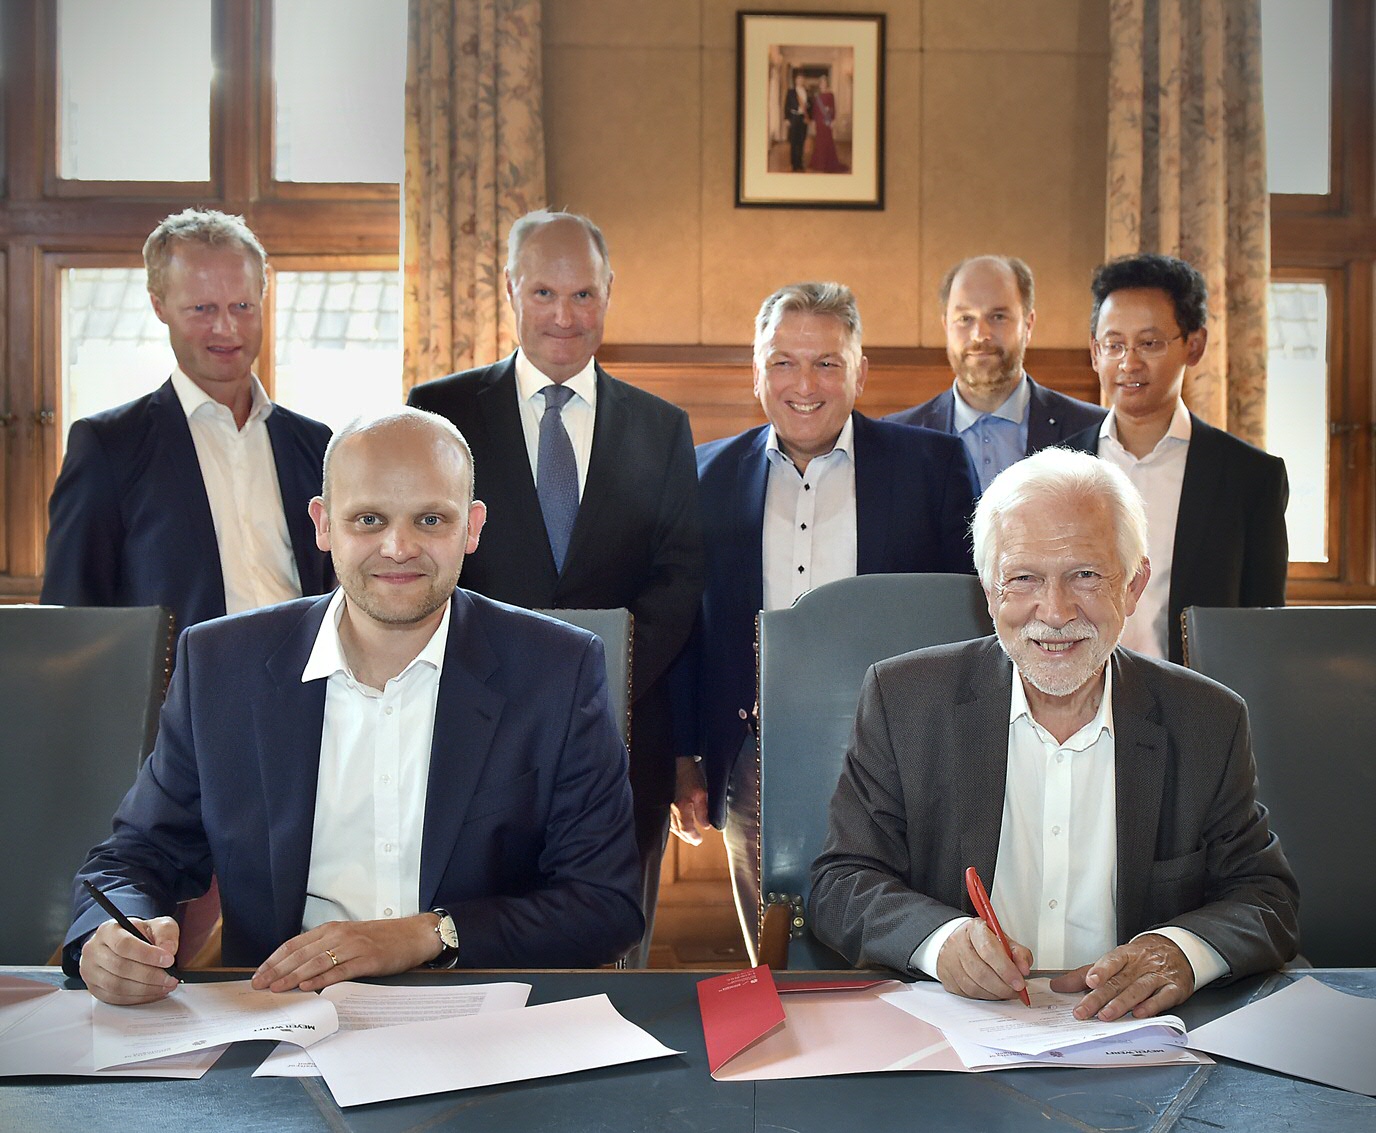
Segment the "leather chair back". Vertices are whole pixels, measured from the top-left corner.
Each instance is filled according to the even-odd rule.
[[[6,797],[0,835],[0,964],[45,964],[62,941],[71,920],[73,877],[92,847],[110,834],[112,816],[152,747],[172,662],[172,614],[162,607],[83,608],[0,606],[0,715],[6,735],[0,746],[0,777]]]
[[[1376,787],[1376,607],[1308,607],[1233,609],[1190,607],[1184,613],[1185,660],[1189,667],[1227,685],[1247,701],[1261,799],[1299,882],[1300,949],[1305,958],[1318,967],[1376,966],[1376,820],[1371,813]]]
[[[762,962],[795,968],[844,968],[850,965],[814,938],[803,921],[811,867],[825,840],[829,806],[850,741],[861,683],[872,663],[919,648],[985,636],[993,631],[983,593],[974,576],[935,574],[861,575],[824,585],[803,595],[792,608],[762,612],[758,621],[759,695],[758,793],[759,825],[758,930],[763,937],[766,906],[776,906],[773,921],[787,920],[790,940],[783,938],[784,965],[777,936],[759,951]]]
[[[561,620],[597,635],[603,642],[606,660],[610,707],[619,727],[623,742],[630,744],[630,714],[633,655],[632,651],[633,615],[625,608],[605,609],[551,609],[536,611],[550,617]]]

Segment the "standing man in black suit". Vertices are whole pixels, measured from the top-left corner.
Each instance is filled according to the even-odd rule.
[[[629,608],[635,618],[630,774],[642,871],[646,935],[629,962],[643,966],[648,957],[660,866],[676,786],[667,672],[691,631],[703,587],[703,556],[691,431],[683,410],[608,375],[592,358],[601,343],[613,277],[606,242],[596,224],[573,214],[540,210],[520,218],[509,233],[506,284],[517,326],[520,349],[502,361],[417,386],[408,403],[444,415],[457,425],[473,448],[477,492],[492,513],[480,546],[465,563],[465,585],[480,594],[526,608]]]
[[[1289,484],[1284,461],[1204,422],[1186,409],[1181,394],[1186,368],[1200,363],[1206,349],[1207,285],[1199,272],[1185,261],[1165,255],[1141,254],[1117,259],[1097,268],[1092,284],[1091,354],[1110,413],[1103,423],[1068,440],[1067,446],[1096,454],[1122,468],[1144,496],[1147,507],[1151,580],[1124,631],[1124,644],[1140,653],[1182,662],[1181,612],[1186,606],[1251,607],[1284,605],[1289,543],[1285,523]]]
[[[1063,441],[1073,434],[1100,423],[1105,410],[1038,385],[1024,370],[1024,359],[1035,321],[1034,282],[1029,265],[1016,257],[983,255],[960,261],[945,274],[939,293],[949,361],[955,375],[952,387],[926,403],[890,416],[888,420],[925,427],[960,436],[969,452],[982,492],[1003,469],[1027,455]]]
[[[785,99],[785,116],[787,124],[790,150],[791,172],[804,172],[804,149],[807,137],[809,98],[802,71],[794,71],[794,86],[787,93]]]
[[[166,325],[177,366],[169,380],[151,394],[72,424],[65,459],[51,497],[43,603],[96,606],[164,605],[173,609],[178,629],[209,619],[331,589],[335,580],[328,556],[317,548],[307,505],[321,491],[323,454],[331,433],[325,425],[271,403],[251,367],[261,348],[266,252],[241,217],[192,209],[165,218],[143,245],[150,299],[157,317]]]

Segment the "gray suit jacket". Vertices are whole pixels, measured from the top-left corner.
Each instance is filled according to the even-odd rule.
[[[852,741],[831,807],[828,840],[814,865],[809,910],[815,935],[859,966],[906,970],[912,952],[933,930],[954,917],[974,914],[963,884],[964,869],[972,865],[993,884],[1004,799],[1012,667],[993,636],[974,641],[922,650],[877,663],[865,677]],[[1117,925],[1119,941],[1167,923],[1188,929],[1210,944],[1229,965],[1231,978],[1278,967],[1297,952],[1297,885],[1257,797],[1246,707],[1237,695],[1205,677],[1119,648],[1113,655],[1117,833]]]

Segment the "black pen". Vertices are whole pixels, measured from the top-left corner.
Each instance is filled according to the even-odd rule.
[[[150,944],[157,946],[148,936],[137,927],[88,879],[83,879],[82,884],[101,908],[115,920],[117,924],[132,935]],[[179,982],[181,978],[174,965],[162,970]]]

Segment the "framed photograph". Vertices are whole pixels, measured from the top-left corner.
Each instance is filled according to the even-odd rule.
[[[738,11],[736,203],[737,207],[883,209],[884,73],[884,14],[812,14]]]

